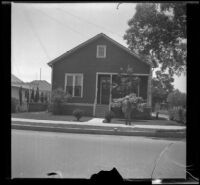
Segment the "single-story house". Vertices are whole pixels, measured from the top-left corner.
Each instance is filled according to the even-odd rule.
[[[101,33],[72,49],[48,63],[52,70],[51,78],[52,90],[59,88],[63,89],[72,95],[72,98],[68,101],[64,107],[65,114],[70,114],[77,108],[84,110],[87,115],[99,117],[99,116],[103,116],[105,111],[110,109],[110,104],[115,95],[111,91],[111,84],[113,84],[118,73],[120,72],[121,68],[125,69],[130,66],[133,70],[133,75],[140,78],[140,84],[135,93],[146,101],[149,107],[151,107],[151,89],[152,69],[153,65],[150,61],[142,59],[137,55],[124,46],[102,33]]]
[[[26,91],[29,90],[29,85],[26,84],[21,80],[14,75],[12,73],[11,78],[11,97],[16,99],[19,100],[19,91],[21,87],[22,92],[21,90],[22,94],[22,106],[19,108],[17,109],[22,109],[20,110],[25,111],[27,110],[27,106],[25,94]]]
[[[44,96],[47,96],[48,101],[50,101],[51,89],[51,84],[49,83],[45,80],[36,80],[32,81],[26,84],[29,84],[30,88],[35,90],[35,92],[38,86],[39,90],[39,94],[41,95],[42,92]]]
[[[16,99],[19,100],[19,92],[21,87],[22,97],[22,105],[17,105],[17,109],[21,111],[26,111],[28,110],[27,101],[26,95],[25,95],[28,90],[29,92],[29,101],[30,103],[31,94],[31,90],[34,89],[35,93],[38,86],[39,90],[39,94],[43,93],[44,96],[47,96],[47,100],[48,102],[50,101],[51,85],[51,84],[44,80],[35,80],[31,82],[24,82],[18,78],[14,75],[12,73],[11,78],[11,97]]]
[[[26,90],[28,90],[30,88],[28,84],[26,84],[21,80],[14,75],[12,73],[11,78],[11,97],[15,98],[19,100],[19,90],[21,86],[22,88],[22,101],[26,101],[25,94]]]

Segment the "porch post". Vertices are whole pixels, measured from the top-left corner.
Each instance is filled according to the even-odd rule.
[[[95,91],[95,95],[93,109],[93,116],[95,116],[96,110],[97,98],[97,94],[98,88],[97,90],[98,86],[97,87],[98,79],[98,73],[96,73],[96,80]]]
[[[110,88],[109,101],[109,112],[111,110],[111,106],[112,98],[112,74],[110,74]]]
[[[53,84],[53,66],[51,66],[51,85],[50,98],[50,103],[52,103],[52,98]]]
[[[150,108],[151,106],[152,103],[151,102],[152,97],[151,96],[151,88],[152,74],[152,70],[150,67],[150,73],[148,77],[148,81],[147,94],[147,104]]]

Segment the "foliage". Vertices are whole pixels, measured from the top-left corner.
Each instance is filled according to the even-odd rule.
[[[137,110],[142,112],[144,107],[147,105],[142,98],[143,97],[137,97],[136,94],[132,93],[122,98],[114,99],[113,100],[112,104],[111,102],[111,106],[112,108],[119,107],[117,108],[122,108],[122,103],[128,98],[132,106],[132,108],[136,108]]]
[[[32,88],[31,95],[31,102],[34,102],[35,96],[34,88]]]
[[[70,97],[70,95],[65,92],[62,88],[59,88],[55,89],[52,93],[52,100],[53,106],[52,110],[53,114],[62,114],[62,106]]]
[[[44,101],[44,94],[45,93],[41,92],[40,99],[41,103],[45,102]]]
[[[45,103],[48,103],[48,94],[46,92],[44,98]]]
[[[158,103],[166,102],[168,94],[172,92],[174,88],[173,84],[172,83],[174,82],[174,78],[166,74],[161,73],[161,71],[156,71],[156,77],[152,79],[152,106],[155,107],[155,104]]]
[[[12,97],[11,102],[11,113],[15,113],[17,108],[18,103],[19,105],[19,100],[15,98]]]
[[[115,80],[115,83],[112,84],[112,94],[113,94],[119,93],[121,98],[127,95],[128,94],[135,93],[137,92],[137,88],[140,82],[140,81],[139,77],[133,76],[133,70],[129,65],[126,69],[120,68],[120,71],[117,76]]]
[[[171,76],[174,74],[180,75],[181,73],[186,71],[187,40],[186,33],[186,3],[138,3],[136,7],[136,12],[132,18],[128,22],[129,27],[124,36],[124,38],[127,42],[129,49],[142,56],[147,60],[151,60],[155,64],[160,65],[162,73],[167,69]]]
[[[29,102],[29,91],[28,88],[25,92],[25,97],[27,101],[28,104]]]
[[[81,117],[83,117],[84,113],[84,111],[80,109],[75,109],[73,112],[73,116],[78,120],[76,121],[80,121]]]
[[[106,123],[110,123],[112,119],[114,116],[114,112],[112,111],[108,111],[106,112],[105,113],[105,121]]]
[[[178,106],[182,107],[186,107],[186,93],[183,93],[181,92],[177,89],[175,90],[168,95],[167,100],[168,103],[170,107],[178,107]]]
[[[180,107],[176,109],[170,109],[169,112],[169,119],[172,120],[176,121],[180,123],[186,124],[186,109],[184,108]]]
[[[21,107],[22,104],[22,86],[20,86],[19,91],[19,103]]]
[[[34,98],[34,102],[37,103],[39,100],[40,99],[39,94],[39,88],[37,86],[36,93]]]

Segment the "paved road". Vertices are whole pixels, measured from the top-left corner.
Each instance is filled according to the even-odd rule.
[[[116,167],[123,178],[150,178],[155,165],[157,164],[152,178],[185,178],[186,151],[186,145],[184,141],[174,141],[154,139],[139,137],[116,136],[100,135],[79,134],[61,133],[46,132],[28,131],[16,130],[12,129],[12,177],[46,177],[46,173],[59,170],[64,178],[90,178],[91,175],[100,171],[101,170],[110,170],[114,167]]]

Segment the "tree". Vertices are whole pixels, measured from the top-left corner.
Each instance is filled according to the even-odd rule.
[[[186,3],[144,3],[142,4],[137,4],[136,8],[136,12],[134,16],[128,21],[129,29],[125,32],[124,38],[127,42],[129,49],[142,56],[146,59],[151,59],[152,62],[160,67],[162,72],[164,72],[167,70],[172,77],[174,74],[179,75],[186,72],[186,56],[187,52],[186,47],[187,42],[186,33]]]
[[[117,76],[114,83],[112,85],[112,94],[120,94],[120,97],[124,97],[129,94],[138,92],[137,91],[137,88],[140,82],[140,79],[138,77],[134,76],[133,75],[133,69],[129,66],[125,69],[121,68],[120,71]]]
[[[41,93],[40,100],[42,104],[44,101],[44,93],[42,91]]]
[[[167,98],[167,102],[169,103],[170,107],[186,107],[186,93],[183,93],[181,92],[177,89],[175,90],[169,94]]]
[[[37,87],[34,101],[35,102],[37,103],[39,100],[39,88]]]
[[[31,102],[33,102],[35,97],[34,92],[34,88],[32,88],[31,95]]]
[[[174,87],[172,83],[174,82],[174,78],[166,74],[161,73],[161,71],[157,71],[156,73],[156,77],[152,79],[152,106],[155,107],[155,104],[158,103],[166,102],[168,94],[172,92],[174,88]]]
[[[19,101],[21,107],[22,105],[22,86],[20,86],[19,91]]]
[[[25,96],[27,101],[27,105],[29,102],[29,90],[28,88],[25,92]]]

